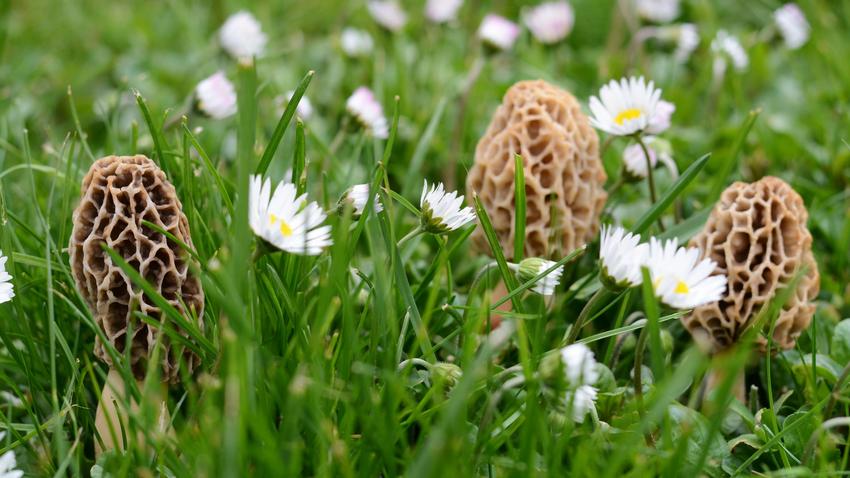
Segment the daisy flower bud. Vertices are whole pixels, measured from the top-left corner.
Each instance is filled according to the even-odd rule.
[[[715,38],[712,42],[711,47],[716,56],[715,61],[715,74],[720,75],[725,71],[727,58],[731,60],[735,70],[740,72],[747,69],[749,62],[748,55],[737,38],[731,35],[724,30],[719,30]]]
[[[362,215],[365,209],[369,196],[370,184],[357,184],[348,189],[340,200],[339,203],[339,211],[342,212],[347,204],[350,204],[354,210],[353,214],[356,216]],[[375,194],[373,211],[376,213],[383,211],[383,207],[378,198]]]
[[[597,364],[593,353],[587,345],[579,343],[575,343],[561,349],[559,353],[564,369],[565,378],[570,387],[576,388],[586,385],[592,385],[599,379],[599,373],[596,368]]]
[[[518,279],[523,283],[531,280],[555,265],[555,262],[539,258],[529,258],[523,260],[513,268],[516,270]],[[560,266],[539,280],[532,286],[531,290],[545,296],[549,296],[553,294],[563,272],[563,266]]]
[[[680,13],[680,0],[635,0],[636,10],[641,17],[649,21],[659,23],[667,23],[673,21]]]
[[[437,362],[430,367],[430,372],[433,379],[440,380],[450,387],[454,387],[462,377],[462,369],[456,364],[444,362]]]
[[[650,165],[653,169],[659,161],[670,169],[674,176],[678,176],[678,171],[672,158],[671,153],[671,148],[669,142],[653,136],[646,136],[643,140],[648,152],[650,161]],[[628,146],[624,149],[623,156],[624,169],[631,180],[636,180],[645,179],[648,173],[645,154],[643,150],[639,144],[635,143]]]
[[[368,10],[373,19],[381,26],[392,32],[398,32],[404,27],[407,21],[407,15],[396,0],[371,0],[368,4]]]
[[[220,71],[201,81],[196,87],[195,93],[198,109],[209,117],[216,119],[222,119],[232,115],[237,112],[237,98],[234,86],[227,78],[223,72]]]
[[[604,225],[601,232],[600,247],[600,279],[605,286],[613,290],[620,290],[636,286],[642,283],[641,267],[648,254],[648,246],[640,243],[640,236],[628,232],[621,227],[616,227],[609,225]]]
[[[687,60],[699,45],[700,41],[699,33],[697,27],[693,24],[689,23],[685,23],[677,27],[677,36],[676,34],[677,45],[674,54],[674,58],[681,63]]]
[[[374,46],[372,38],[367,31],[349,27],[343,30],[340,36],[340,44],[343,51],[350,57],[360,57],[365,56],[371,53]]]
[[[589,385],[583,385],[572,391],[567,392],[566,397],[566,402],[571,408],[571,415],[574,422],[578,423],[582,423],[589,412],[595,409],[595,404],[597,397],[597,389]]]
[[[249,202],[249,218],[250,226],[255,234],[276,248],[290,253],[302,255],[319,255],[325,247],[332,245],[331,226],[322,225],[327,216],[316,202],[308,202],[306,193],[296,197],[297,190],[294,184],[281,181],[273,193],[269,178],[263,180],[260,176],[252,175],[250,179]]]
[[[0,303],[10,302],[15,297],[14,288],[12,282],[11,283],[12,277],[6,270],[6,264],[8,257],[4,256],[0,250]]]
[[[443,183],[430,187],[425,179],[420,202],[421,215],[420,222],[422,230],[435,234],[446,233],[457,229],[475,220],[475,213],[471,207],[461,208],[464,196],[458,196],[456,192],[446,193]]]
[[[545,44],[553,44],[562,40],[569,34],[573,27],[574,23],[574,11],[568,2],[564,1],[551,2],[543,3],[531,9],[526,15],[524,21],[534,37],[539,41]]]
[[[599,97],[591,97],[589,106],[592,114],[590,121],[593,126],[614,136],[627,136],[642,132],[647,129],[656,114],[656,110],[661,94],[661,90],[655,87],[652,81],[647,83],[643,77],[622,78],[619,82],[613,80],[601,88]]]
[[[712,275],[718,265],[711,259],[698,260],[702,252],[696,248],[678,247],[678,241],[674,239],[664,242],[652,237],[649,244],[649,254],[645,262],[649,269],[655,293],[659,300],[670,307],[678,309],[690,309],[720,300],[725,294],[727,282],[726,275]]]
[[[219,32],[219,39],[222,46],[232,57],[242,62],[250,61],[254,58],[262,55],[268,38],[263,32],[260,24],[252,14],[246,11],[240,11],[230,16],[224,23]]]
[[[348,99],[346,103],[346,108],[349,113],[354,116],[367,132],[372,136],[379,139],[386,139],[389,133],[388,122],[385,116],[381,105],[375,97],[373,92],[369,88],[363,87],[359,87]]]
[[[486,44],[494,48],[501,50],[507,50],[511,49],[519,35],[520,29],[517,24],[501,16],[493,14],[488,14],[483,19],[478,31],[478,37]]]
[[[452,21],[456,19],[458,11],[463,4],[463,0],[428,0],[425,9],[425,14],[428,19],[435,23],[444,23]]]
[[[810,33],[810,26],[802,10],[794,3],[788,3],[776,10],[773,15],[777,27],[787,47],[791,49],[797,49],[801,47],[808,41]]]

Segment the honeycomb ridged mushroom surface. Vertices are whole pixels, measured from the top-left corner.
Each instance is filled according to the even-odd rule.
[[[607,198],[603,185],[607,178],[600,160],[598,136],[576,100],[570,93],[541,80],[518,82],[509,89],[483,137],[476,146],[475,161],[467,179],[467,196],[469,200],[477,193],[489,216],[506,257],[512,260],[515,218],[514,180],[515,176],[515,154],[522,155],[526,195],[526,222],[525,257],[558,257],[586,244],[598,231],[600,214]],[[483,232],[478,227],[472,237],[479,250],[489,251]]]
[[[175,357],[167,337],[159,337],[159,329],[132,316],[133,311],[137,310],[160,322],[164,314],[101,249],[103,243],[115,251],[136,270],[173,306],[187,317],[183,304],[192,310],[198,321],[199,329],[203,328],[204,295],[199,280],[190,272],[185,253],[178,244],[154,229],[143,225],[143,220],[154,224],[193,248],[186,217],[173,186],[156,164],[145,156],[111,156],[99,159],[91,167],[82,183],[82,199],[73,216],[74,224],[70,242],[71,269],[79,290],[91,309],[97,323],[111,344],[122,354],[127,343],[127,334],[132,330],[130,358],[133,372],[139,379],[146,371],[148,358],[159,338],[163,346],[161,361],[163,382],[177,382],[180,362],[191,373],[200,360],[186,347],[181,358]],[[102,342],[97,337],[93,353],[111,367],[114,365]]]
[[[698,342],[705,344],[714,352],[722,351],[736,342],[761,308],[775,296],[778,290],[789,285],[798,270],[805,270],[787,304],[783,307],[775,324],[773,338],[776,345],[784,349],[792,348],[797,339],[810,323],[815,310],[813,300],[819,291],[819,272],[811,250],[812,237],[806,226],[808,214],[801,197],[786,182],[774,177],[766,177],[754,183],[736,182],[725,190],[712,212],[702,232],[692,239],[691,245],[701,248],[704,255],[718,263],[716,273],[725,274],[728,279],[727,296],[715,303],[699,307],[681,320]],[[767,345],[760,339],[761,347]]]

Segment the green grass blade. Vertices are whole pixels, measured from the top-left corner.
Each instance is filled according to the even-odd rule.
[[[289,101],[285,110],[277,124],[256,169],[254,173],[263,177],[267,171],[292,118],[296,113],[298,104],[303,96],[313,77],[315,72],[311,70],[306,74],[297,87]]]

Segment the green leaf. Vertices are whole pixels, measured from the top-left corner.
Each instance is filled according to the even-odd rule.
[[[850,363],[850,319],[845,319],[837,324],[834,329],[830,347],[830,356],[838,363]]]
[[[285,110],[276,126],[271,138],[255,171],[256,175],[264,176],[275,154],[292,118],[297,110],[298,104],[303,96],[313,77],[315,72],[311,70],[305,76],[298,85],[289,101]]]
[[[633,228],[634,233],[643,233],[673,202],[690,183],[695,179],[698,174],[705,166],[712,154],[708,153],[699,158],[692,164],[688,168],[678,179],[646,213],[640,218]]]

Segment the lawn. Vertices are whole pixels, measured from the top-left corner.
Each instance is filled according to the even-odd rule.
[[[0,477],[37,476],[607,476],[845,476],[850,467],[850,0],[572,0],[548,3],[513,0],[296,1],[180,0],[0,0]]]

